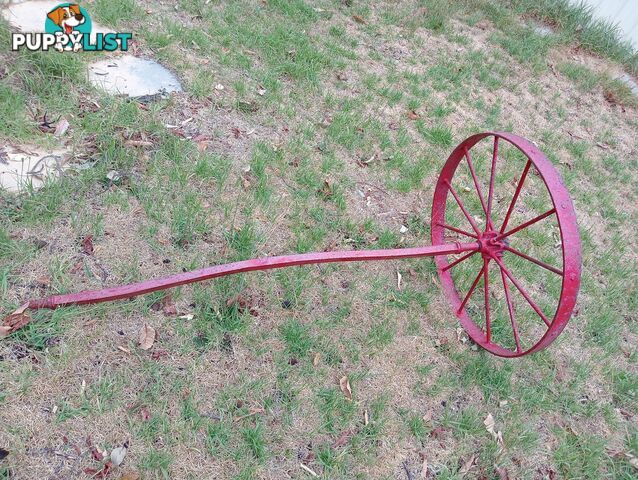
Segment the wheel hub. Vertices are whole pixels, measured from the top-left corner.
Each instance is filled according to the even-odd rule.
[[[499,239],[499,232],[490,229],[484,232],[479,236],[478,241],[480,245],[480,251],[484,259],[488,260],[496,257],[501,258],[503,251],[508,243],[507,238]]]

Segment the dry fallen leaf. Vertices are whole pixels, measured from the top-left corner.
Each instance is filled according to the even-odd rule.
[[[51,285],[51,277],[44,275],[45,276],[41,276],[36,279],[36,283],[40,286],[46,287]]]
[[[88,255],[92,255],[94,252],[93,239],[93,235],[86,235],[82,241],[82,249],[84,253]]]
[[[319,189],[318,193],[322,194],[326,199],[331,197],[333,194],[333,189],[329,182],[325,180],[321,189]]]
[[[446,430],[446,428],[440,425],[439,425],[430,432],[430,436],[436,439],[440,440],[444,437]]]
[[[423,479],[427,479],[428,475],[428,465],[427,458],[424,457],[423,460],[422,465],[421,478]]]
[[[88,447],[93,459],[97,461],[102,461],[104,457],[104,456],[96,447],[93,443],[91,438],[92,437],[88,436],[85,441],[87,446]]]
[[[484,420],[484,424],[487,430],[490,434],[494,436],[495,434],[495,429],[494,431],[495,426],[495,422],[493,417],[491,413],[488,413],[487,417]]]
[[[317,367],[319,363],[320,359],[320,353],[318,352],[314,354],[313,361],[312,363],[314,367]]]
[[[8,326],[3,325],[1,326],[0,327],[0,338],[4,338],[10,335],[12,331],[12,328]]]
[[[504,447],[503,437],[501,431],[495,431],[495,422],[493,417],[491,413],[489,413],[483,422],[486,428],[486,429],[492,436],[497,442],[500,448]]]
[[[352,392],[348,377],[347,376],[343,376],[340,380],[339,382],[341,391],[345,396],[348,401],[352,401]]]
[[[358,23],[365,24],[367,24],[366,20],[362,17],[359,15],[355,14],[351,17]]]
[[[337,439],[333,442],[331,446],[332,448],[336,448],[344,446],[349,443],[350,439],[354,434],[355,432],[351,429],[349,429],[342,432]]]
[[[140,347],[144,350],[149,350],[153,346],[155,339],[156,333],[155,329],[146,323],[144,323],[140,332],[139,343]]]
[[[504,467],[496,467],[496,472],[498,476],[499,480],[509,480],[509,475],[507,469]],[[551,475],[550,473],[550,477],[551,479]]]
[[[401,273],[397,270],[397,289],[400,290],[401,290],[402,282],[402,277]]]
[[[151,413],[149,408],[145,406],[140,409],[140,415],[142,419],[142,421],[146,421],[150,420],[151,416]]]
[[[3,325],[0,325],[0,338],[3,338],[9,335],[14,331],[17,330],[25,325],[30,322],[31,318],[25,311],[28,307],[28,303],[26,303],[9,315],[3,319]]]
[[[420,116],[416,111],[412,110],[410,110],[407,115],[410,120],[416,120],[420,118]]]
[[[67,119],[63,117],[58,121],[58,122],[54,132],[54,136],[59,137],[63,136],[66,132],[68,129],[70,125]]]
[[[235,422],[237,422],[241,420],[255,415],[259,413],[264,413],[265,409],[258,407],[252,407],[249,409],[249,413],[238,417],[233,418]]]
[[[477,460],[475,455],[471,455],[469,459],[463,464],[459,471],[460,476],[465,476],[472,468],[476,463],[476,459]]]
[[[139,480],[140,478],[140,474],[136,472],[129,472],[120,477],[120,480]]]

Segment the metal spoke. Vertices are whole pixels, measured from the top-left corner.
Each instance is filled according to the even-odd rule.
[[[480,235],[480,230],[476,224],[474,220],[469,214],[462,202],[456,191],[453,187],[450,182],[447,182],[447,185],[454,198],[465,216],[470,224],[477,235]]]
[[[520,225],[509,231],[498,236],[499,239],[503,239],[511,235],[540,221],[556,212],[555,208],[553,208],[548,211]]]
[[[486,214],[487,216],[487,220],[490,225],[492,225],[491,218],[491,214],[493,199],[494,183],[496,164],[498,152],[498,145],[499,137],[495,136],[494,140],[493,153],[491,168],[489,188],[487,210]]]
[[[548,327],[552,324],[543,313],[540,309],[530,297],[529,295],[512,274],[504,265],[500,259],[495,256],[494,259],[497,263],[503,272],[510,280],[534,310],[538,314]]]
[[[522,187],[530,168],[532,164],[531,160],[528,159],[518,183],[514,195],[510,204],[503,223],[499,231],[502,233],[505,229],[509,221],[510,217],[520,193]]]
[[[517,324],[515,320],[513,307],[510,296],[509,287],[504,273],[502,269],[500,271],[505,294],[506,301],[513,331],[515,341],[516,345],[517,353],[521,353],[521,348],[520,341]]]
[[[506,245],[504,249],[521,257],[546,269],[561,276],[563,275],[563,271],[545,263],[537,259],[527,255],[511,247]]]
[[[438,225],[444,228],[455,232],[472,238],[478,238],[477,235],[455,227],[449,225],[444,223],[438,223]]]
[[[446,271],[460,263],[465,260],[469,258],[476,253],[477,253],[478,250],[477,250],[466,254],[460,258],[454,261],[453,263],[449,264],[442,269],[442,271]]]
[[[485,311],[486,339],[489,344],[491,337],[491,320],[490,316],[489,293],[489,284],[488,280],[489,272],[489,259],[484,258],[484,265],[483,269],[484,277],[484,293]]]
[[[486,222],[489,222],[489,216],[488,209],[486,206],[478,181],[472,161],[468,150],[465,147],[465,155],[471,174],[473,181],[484,212],[486,216]]]
[[[483,274],[484,266],[483,267],[479,272],[472,285],[466,296],[457,311],[458,315],[463,309],[465,305],[471,296],[475,289],[479,280]]]

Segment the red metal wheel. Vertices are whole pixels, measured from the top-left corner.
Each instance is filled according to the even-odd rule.
[[[517,357],[538,351],[548,346],[561,332],[569,320],[575,304],[580,284],[581,256],[579,234],[572,202],[560,176],[551,163],[531,142],[519,136],[502,132],[489,132],[471,136],[460,144],[451,154],[441,172],[434,193],[431,230],[433,245],[442,245],[450,240],[477,241],[480,246],[478,250],[454,257],[438,256],[435,260],[443,289],[466,332],[479,345],[494,354],[504,357]]]

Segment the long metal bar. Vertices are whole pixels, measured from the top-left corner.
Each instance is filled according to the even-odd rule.
[[[28,308],[33,309],[48,308],[52,309],[62,306],[98,303],[128,298],[174,287],[233,274],[311,264],[401,259],[443,255],[450,255],[479,250],[480,246],[479,242],[465,243],[458,242],[453,244],[396,249],[321,252],[258,258],[226,264],[212,266],[159,279],[152,279],[137,283],[98,290],[92,290],[69,294],[52,296],[44,299],[33,300],[28,303]]]

